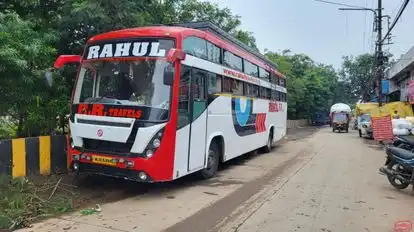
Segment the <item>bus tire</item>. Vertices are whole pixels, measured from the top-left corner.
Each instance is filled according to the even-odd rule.
[[[272,150],[273,146],[273,130],[271,130],[269,134],[268,140],[267,141],[266,146],[264,146],[262,150],[263,150],[263,153],[268,153]]]
[[[218,170],[218,168],[220,161],[220,155],[221,151],[217,143],[213,141],[210,145],[208,152],[207,167],[200,171],[200,175],[202,179],[207,179],[211,178],[215,176]]]

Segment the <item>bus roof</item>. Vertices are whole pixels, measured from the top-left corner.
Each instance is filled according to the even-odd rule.
[[[178,38],[185,34],[190,34],[187,32],[200,32],[205,33],[222,40],[227,44],[234,45],[238,50],[251,55],[248,57],[252,57],[264,64],[268,66],[271,70],[273,72],[279,76],[285,78],[283,74],[278,71],[276,66],[273,62],[268,59],[263,55],[246,45],[231,35],[210,22],[193,22],[189,23],[166,25],[158,25],[134,28],[125,29],[103,33],[98,35],[94,36],[88,40],[88,43],[101,40],[105,40],[123,38],[145,36],[151,35],[157,37],[171,37]],[[235,51],[230,50],[231,52]]]
[[[195,22],[176,24],[171,25],[174,26],[179,26],[183,27],[192,28],[209,32],[214,34],[230,43],[234,44],[239,48],[245,51],[246,52],[253,54],[255,56],[263,62],[275,69],[277,69],[277,66],[270,60],[264,56],[264,55],[248,46],[230,34],[226,32],[211,22],[209,21],[201,21],[199,22]],[[283,74],[279,73],[279,74],[283,76]]]

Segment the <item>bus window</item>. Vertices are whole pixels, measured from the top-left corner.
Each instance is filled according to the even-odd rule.
[[[243,61],[244,63],[244,73],[248,74],[249,75],[257,77],[259,76],[258,71],[258,66],[253,64],[250,62],[244,59]]]
[[[189,124],[190,120],[189,99],[190,93],[190,87],[189,89],[190,81],[191,70],[189,67],[185,66],[181,66],[180,85],[180,91],[178,109],[178,120],[177,127],[180,128],[188,124]]]
[[[192,98],[193,100],[193,109],[192,116],[193,120],[199,117],[205,109],[206,107],[206,100],[205,87],[206,87],[205,83],[208,73],[205,71],[193,68],[191,82],[193,94]]]
[[[234,69],[241,71],[243,71],[243,63],[242,58],[239,57],[235,55],[230,52],[226,51],[224,51],[224,61],[223,63],[227,66]]]
[[[86,99],[91,98],[93,97],[94,83],[94,75],[92,70],[88,68],[89,69],[85,69],[85,75],[81,75],[80,77],[84,79],[79,82],[83,81],[83,83],[81,91],[80,98],[79,102],[84,102]]]
[[[278,76],[274,75],[276,74],[271,73],[270,76],[270,81],[273,85],[274,84],[278,85],[279,84],[279,80]]]
[[[207,41],[203,39],[197,37],[191,36],[192,37],[187,37],[183,42],[183,51],[189,54],[203,59],[207,59]]]
[[[198,100],[205,100],[205,82],[207,74],[207,72],[197,69],[193,68],[192,73],[192,84],[191,84],[193,87],[192,92],[193,90],[193,100],[197,101]]]
[[[267,81],[270,81],[270,73],[266,70],[260,67],[259,68],[259,75],[260,79]]]
[[[222,92],[221,91],[221,76],[213,73],[208,73],[208,94],[213,94]]]
[[[282,102],[286,102],[287,101],[286,97],[286,93],[284,93],[280,92],[280,101]]]
[[[231,78],[232,82],[232,93],[235,95],[242,96],[243,94],[243,82],[232,79]]]
[[[264,99],[270,99],[271,92],[270,94],[270,92],[271,90],[265,87],[260,87],[260,97]]]
[[[231,93],[238,96],[243,96],[243,82],[232,79],[231,78],[223,77],[223,92],[227,93]]]
[[[247,82],[245,87],[246,91],[246,95],[249,97],[251,97],[255,98],[259,97],[259,87],[255,85],[251,84],[247,84]]]
[[[280,86],[285,87],[286,86],[285,83],[285,79],[283,78],[279,78],[279,84]]]
[[[280,95],[279,91],[273,90],[271,92],[271,100],[276,101],[280,101]]]
[[[221,48],[220,48],[213,44],[209,42],[207,42],[207,52],[208,60],[219,64],[221,63]]]

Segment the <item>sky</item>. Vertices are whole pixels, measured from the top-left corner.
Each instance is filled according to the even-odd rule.
[[[259,49],[263,53],[265,48],[271,51],[281,51],[288,48],[294,53],[305,53],[318,63],[331,64],[337,69],[341,67],[342,57],[351,55],[356,56],[363,53],[374,52],[375,47],[374,43],[376,35],[372,31],[374,15],[369,11],[339,11],[337,6],[311,0],[207,0],[218,4],[221,7],[229,7],[234,14],[241,16],[241,29],[253,32]],[[412,0],[408,5],[402,16],[392,32],[394,44],[385,46],[384,50],[389,50],[396,60],[414,45],[414,3]],[[391,16],[391,23],[404,0],[383,0],[384,14]],[[330,0],[330,1],[371,8],[377,8],[378,0]],[[383,34],[387,31],[387,23],[384,22]]]

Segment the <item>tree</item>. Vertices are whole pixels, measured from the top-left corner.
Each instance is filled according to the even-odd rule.
[[[312,119],[318,113],[328,113],[331,105],[338,102],[351,103],[354,99],[348,90],[349,86],[346,82],[340,80],[338,74],[332,66],[316,63],[308,56],[304,54],[292,54],[290,50],[285,50],[279,53],[267,51],[266,56],[275,63],[276,63],[280,72],[287,76],[287,86],[288,92],[287,96],[288,104],[288,119],[303,119],[301,118]]]
[[[359,98],[364,101],[370,101],[377,95],[376,90],[376,74],[374,68],[374,55],[366,53],[355,57],[349,56],[345,56],[340,73],[341,78],[347,85],[348,91],[350,91],[354,98]],[[387,57],[385,65],[386,67],[390,67],[392,61],[389,61],[392,56],[389,52],[384,55]]]
[[[373,70],[374,66],[374,59],[373,55],[369,54],[364,54],[356,57],[357,58],[346,56],[344,59],[341,72],[341,76],[343,80],[349,82],[351,87],[351,92],[356,95],[358,95],[365,101],[370,101],[375,94],[375,79]]]
[[[25,129],[30,132],[31,128],[25,127],[25,121],[32,116],[33,111],[28,110],[32,107],[40,105],[39,100],[47,97],[48,93],[44,91],[45,87],[45,83],[40,71],[49,65],[52,61],[56,50],[50,44],[53,35],[40,33],[34,30],[35,24],[21,19],[16,13],[10,12],[0,13],[0,86],[3,86],[0,90],[0,97],[2,100],[0,103],[0,111],[1,115],[11,115],[18,120],[18,128],[17,135],[23,135]]]

